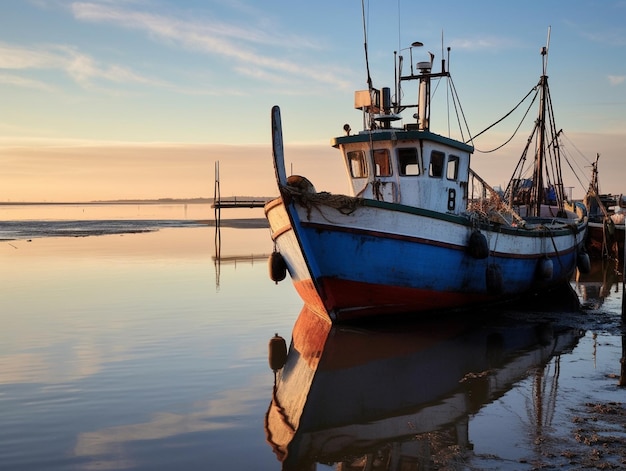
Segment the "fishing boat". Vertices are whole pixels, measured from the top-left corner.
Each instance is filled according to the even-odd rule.
[[[331,145],[339,151],[347,172],[349,186],[345,194],[319,193],[306,177],[286,173],[280,107],[271,108],[274,167],[280,196],[264,206],[275,248],[269,259],[270,277],[277,282],[285,278],[288,271],[297,292],[309,307],[337,322],[360,321],[365,318],[404,314],[411,317],[439,311],[460,309],[534,295],[568,283],[576,267],[588,270],[589,260],[583,245],[588,221],[581,208],[566,211],[558,142],[548,85],[547,66],[548,45],[542,48],[543,73],[533,90],[539,98],[538,119],[506,191],[498,192],[469,167],[474,148],[468,142],[431,131],[431,91],[434,80],[446,81],[455,96],[450,73],[443,58],[440,72],[433,71],[434,57],[411,66],[409,74],[402,71],[403,56],[396,56],[396,80],[394,98],[389,87],[374,88],[368,71],[368,89],[355,92],[355,108],[362,112],[364,129],[354,134],[349,125],[344,125],[344,135],[331,139]],[[535,142],[532,177],[522,178],[522,170],[531,142]],[[404,83],[416,85],[416,104],[401,103]],[[401,117],[402,111],[416,111],[406,124]]]
[[[596,154],[596,160],[592,164],[592,175],[588,190],[583,201],[584,206],[588,214],[588,226],[586,242],[587,251],[592,257],[603,258],[612,258],[618,260],[622,259],[624,252],[626,208],[626,202],[623,195],[618,196],[600,193],[598,177],[598,164],[600,155]]]
[[[572,350],[584,333],[578,329],[533,321],[503,321],[502,311],[497,313],[499,321],[471,319],[465,316],[374,328],[336,325],[312,312],[305,305],[294,326],[291,342],[284,364],[277,369],[271,399],[265,419],[266,439],[285,470],[314,470],[318,462],[337,469],[433,469],[434,457],[464,458],[466,465],[472,454],[471,419],[488,404],[500,398],[534,372],[541,382],[533,381],[532,404],[528,409],[528,427],[540,434],[543,427],[549,427],[547,410],[552,410],[557,396],[558,377],[551,377],[548,364],[554,357]],[[522,408],[516,411],[523,421],[524,412]]]

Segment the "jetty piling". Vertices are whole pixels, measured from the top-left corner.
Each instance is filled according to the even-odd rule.
[[[235,197],[231,197],[226,199],[222,199],[221,194],[219,168],[219,161],[215,161],[215,171],[214,194],[212,208],[214,208],[215,214],[216,227],[219,226],[221,215],[221,209],[248,208],[262,208],[268,201],[264,199],[243,199]]]
[[[213,258],[216,270],[216,288],[219,288],[220,273],[221,263],[236,263],[239,261],[248,261],[252,263],[260,259],[267,260],[270,254],[261,254],[239,255],[223,257],[221,253],[221,209],[248,208],[262,208],[266,204],[268,200],[262,198],[258,199],[244,199],[233,197],[223,200],[221,196],[220,180],[219,161],[215,161],[215,170],[214,193],[213,202],[211,206],[214,210],[215,226],[215,255]]]

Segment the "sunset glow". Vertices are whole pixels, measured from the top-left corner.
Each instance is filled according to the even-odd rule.
[[[275,2],[270,10],[254,2],[119,0],[98,1],[40,0],[3,3],[0,7],[0,93],[3,98],[0,129],[0,201],[77,201],[212,197],[215,162],[219,160],[223,195],[277,195],[271,160],[269,115],[272,104],[282,106],[286,157],[294,172],[306,175],[319,190],[342,191],[345,176],[337,152],[329,146],[329,138],[341,135],[344,122],[358,132],[362,118],[353,107],[353,91],[366,88],[361,2]],[[486,2],[483,7],[457,0],[431,4],[425,17],[415,2],[366,1],[370,66],[375,87],[393,86],[393,54],[418,39],[441,60],[442,41],[451,47],[450,69],[472,133],[477,133],[504,115],[535,84],[541,72],[538,50],[545,44],[547,27],[551,27],[549,72],[557,121],[580,152],[581,176],[588,178],[587,164],[599,153],[601,191],[617,193],[625,192],[621,161],[626,145],[626,29],[621,20],[626,14],[625,2],[609,1],[594,9],[581,0],[569,2],[567,8],[534,0],[520,4]],[[472,167],[493,185],[506,183],[522,148],[510,144],[496,154],[475,153]],[[501,145],[514,131],[516,122],[474,142],[479,152]],[[574,197],[581,197],[587,185],[585,180],[574,191]],[[437,117],[445,132],[447,116]]]

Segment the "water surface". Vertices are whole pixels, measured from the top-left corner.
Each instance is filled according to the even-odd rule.
[[[453,333],[451,321],[411,327],[322,330],[316,341],[307,328],[304,340],[292,343],[292,330],[302,316],[302,304],[288,280],[276,285],[269,279],[265,257],[273,249],[267,228],[221,227],[221,261],[216,260],[215,227],[199,223],[209,210],[166,208],[141,218],[126,213],[127,207],[93,220],[86,216],[80,228],[119,220],[150,231],[69,238],[57,233],[13,238],[0,244],[0,424],[0,470],[149,470],[192,469],[277,470],[288,466],[269,424],[276,395],[275,382],[299,373],[302,388],[286,394],[298,421],[290,422],[282,443],[294,457],[296,441],[309,439],[306,417],[328,418],[315,426],[321,434],[337,428],[353,437],[331,455],[313,447],[302,463],[324,470],[366,462],[367,456],[387,457],[390,470],[394,450],[402,450],[406,470],[441,459],[441,449],[463,469],[532,469],[537,459],[545,459],[549,443],[573,441],[581,404],[603,401],[623,401],[623,391],[618,386],[623,341],[617,327],[621,305],[621,284],[601,277],[571,285],[588,308],[583,314],[509,310],[484,324],[464,321]],[[268,364],[268,341],[277,331],[291,348],[287,366],[274,375]],[[29,209],[11,221],[52,222],[79,221],[80,207],[67,219],[39,218]],[[444,421],[442,405],[464,397],[465,408]],[[342,402],[367,405],[360,414],[341,415],[333,410]],[[306,357],[298,348],[319,341],[315,355]],[[386,431],[378,426],[403,423],[405,428]],[[563,468],[566,459],[557,454],[552,463]],[[428,420],[441,425],[427,430]],[[7,224],[0,223],[0,231],[11,231]],[[413,395],[404,394],[408,387],[416,388]],[[413,430],[405,433],[411,416]]]

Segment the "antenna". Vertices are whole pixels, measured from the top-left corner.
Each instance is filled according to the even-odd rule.
[[[542,53],[543,59],[543,75],[545,76],[547,73],[548,57],[548,53],[550,41],[551,26],[548,27],[546,46],[542,48],[541,55]]]
[[[441,60],[442,68],[441,72],[444,73],[445,73],[445,64],[444,45],[444,33],[442,28],[441,37]]]
[[[366,63],[367,79],[368,89],[371,91],[373,87],[369,68],[368,51],[367,30],[366,25],[365,6],[365,2],[366,1],[362,0],[362,18],[363,22],[364,42],[365,61]]]
[[[422,47],[423,45],[423,43],[419,41],[414,41],[411,45],[409,49],[411,66],[411,76],[414,74],[413,65],[412,48],[415,47]]]

